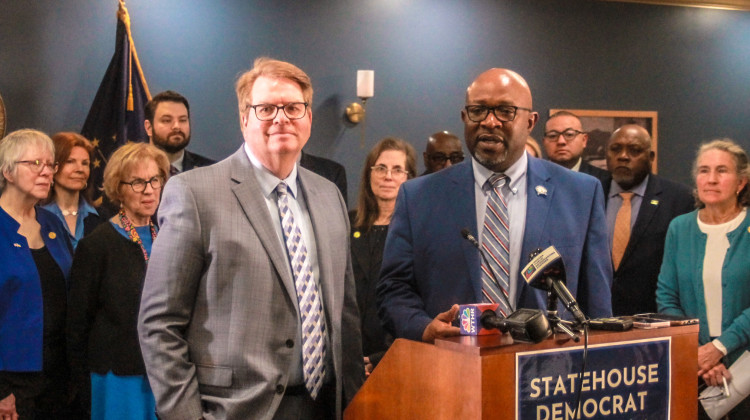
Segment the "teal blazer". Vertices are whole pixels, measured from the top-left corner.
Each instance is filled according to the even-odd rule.
[[[707,236],[698,227],[697,210],[675,218],[671,223],[666,236],[664,257],[658,280],[656,293],[658,310],[664,313],[694,317],[700,319],[699,343],[704,344],[711,341],[708,331],[703,282],[702,276]],[[728,350],[729,364],[733,363],[745,350],[750,350],[750,217],[746,217],[739,227],[727,235],[730,243],[722,269],[722,332],[718,339]]]

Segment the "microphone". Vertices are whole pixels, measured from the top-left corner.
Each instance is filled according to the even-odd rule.
[[[538,343],[551,335],[552,331],[548,320],[541,310],[522,308],[505,318],[496,314],[498,304],[481,303],[477,304],[467,304],[459,306],[459,310],[453,325],[460,327],[460,334],[473,336],[484,335],[494,335],[508,332],[515,341]]]
[[[539,343],[551,335],[552,331],[547,317],[538,309],[521,308],[516,311],[506,318],[499,317],[493,310],[487,310],[482,313],[480,317],[480,324],[487,329],[497,329],[503,332],[509,332],[514,341],[518,341],[535,343]]]
[[[460,334],[473,336],[482,335],[495,335],[501,333],[496,329],[485,327],[481,321],[481,316],[486,312],[491,312],[494,314],[500,304],[494,303],[478,303],[476,304],[471,304],[459,305],[459,310],[454,321],[454,326],[460,327]]]
[[[462,228],[461,233],[462,237],[469,241],[478,251],[484,263],[487,267],[492,278],[496,285],[500,286],[499,285],[496,274],[489,262],[485,254],[485,251],[482,249],[477,240],[471,233],[468,228]],[[510,311],[513,309],[513,305],[510,304],[510,302],[503,292],[501,296],[505,302]]]
[[[532,287],[547,291],[552,291],[559,299],[567,310],[570,311],[577,323],[582,324],[588,321],[580,309],[577,302],[564,283],[566,278],[564,262],[554,246],[550,246],[536,255],[532,254],[532,259],[526,266],[521,273],[526,282]]]

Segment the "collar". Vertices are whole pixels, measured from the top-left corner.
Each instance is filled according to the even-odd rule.
[[[580,172],[580,168],[582,163],[582,159],[580,156],[577,162],[574,166],[570,168],[571,170],[576,172]]]
[[[632,192],[636,195],[642,197],[645,195],[646,188],[649,180],[650,174],[643,179],[641,183],[628,190],[624,190],[614,179],[612,179],[609,193],[609,198],[617,196],[622,192]]]
[[[521,157],[503,173],[511,179],[508,185],[509,190],[515,195],[518,191],[518,185],[520,181],[526,174],[528,167],[528,157],[526,153],[523,153]],[[486,189],[487,181],[494,173],[494,172],[482,165],[472,156],[471,160],[475,182],[483,191]]]
[[[179,173],[183,172],[183,164],[185,156],[185,150],[183,149],[180,154],[180,157],[173,162],[171,162],[171,165],[175,167]]]
[[[287,184],[294,198],[296,199],[298,191],[297,174],[297,165],[294,166],[288,177],[284,179],[280,179],[266,169],[254,155],[246,143],[243,146],[245,152],[255,169],[254,173],[257,180],[265,197],[270,197],[274,192],[280,182],[283,181]]]

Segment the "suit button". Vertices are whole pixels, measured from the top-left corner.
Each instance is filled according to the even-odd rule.
[[[294,341],[291,339],[287,339],[285,343],[288,348],[293,348],[294,346]]]
[[[285,390],[285,387],[283,385],[279,384],[276,387],[276,393],[279,394],[283,394]]]

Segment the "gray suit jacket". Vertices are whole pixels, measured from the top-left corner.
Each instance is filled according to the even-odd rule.
[[[154,244],[143,291],[138,325],[142,351],[149,379],[156,398],[157,410],[162,419],[271,419],[277,410],[290,376],[290,367],[301,343],[296,342],[299,320],[293,279],[287,254],[274,229],[275,220],[271,218],[254,174],[254,168],[241,147],[236,153],[216,165],[192,170],[172,178],[165,188],[159,214],[161,229]],[[364,379],[359,318],[350,258],[346,207],[335,185],[305,169],[298,168],[299,185],[307,203],[317,246],[320,279],[335,373],[337,414],[352,397]]]

